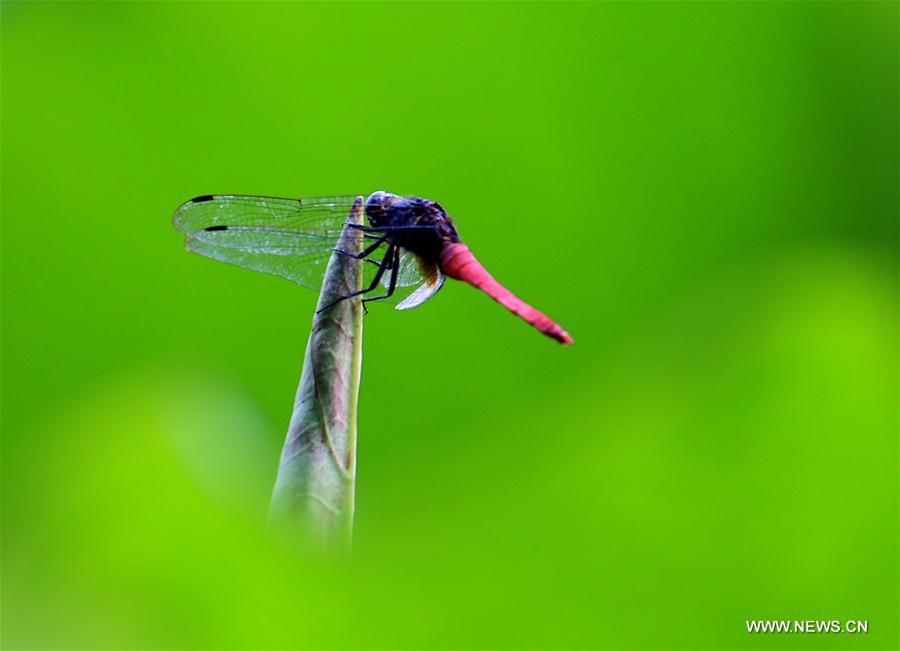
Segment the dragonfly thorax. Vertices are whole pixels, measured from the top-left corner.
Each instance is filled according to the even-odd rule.
[[[423,255],[439,252],[444,242],[458,242],[459,238],[451,219],[438,202],[416,197],[404,197],[384,191],[379,191],[372,194],[367,198],[365,208],[370,225],[374,228],[383,228],[389,239],[404,247]]]

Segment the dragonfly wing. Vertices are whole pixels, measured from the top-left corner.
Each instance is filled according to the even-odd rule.
[[[254,227],[267,230],[276,229],[309,232],[340,229],[347,216],[356,196],[352,195],[308,198],[300,199],[250,195],[206,195],[190,200],[178,208],[172,218],[176,229],[188,235],[212,227]]]
[[[400,260],[397,275],[396,286],[402,288],[420,285],[427,280],[422,271],[422,262],[418,256],[406,250],[401,248],[400,253]],[[390,272],[386,272],[382,278],[381,283],[385,288],[389,287],[390,281]]]
[[[173,220],[175,228],[187,236],[186,248],[205,256],[239,266],[281,276],[313,289],[320,288],[326,264],[337,242],[354,200],[355,196],[322,197],[298,199],[243,195],[206,195],[187,202],[176,210]]]
[[[418,278],[420,282],[424,278],[424,282],[419,286],[396,306],[396,310],[405,310],[417,307],[429,299],[437,293],[443,285],[444,281],[444,277],[436,263],[428,263],[420,258],[416,258],[419,273]]]

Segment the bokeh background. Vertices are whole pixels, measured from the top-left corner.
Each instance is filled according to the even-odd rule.
[[[2,3],[2,640],[4,648],[898,648],[897,212],[898,126],[898,3],[450,4]],[[224,192],[295,196],[371,192],[378,188],[438,199],[455,216],[463,237],[497,277],[569,328],[578,343],[567,350],[546,339],[470,288],[454,283],[421,309],[402,314],[376,305],[367,316],[359,440],[358,519],[352,560],[316,555],[266,531],[265,515],[317,296],[290,283],[185,253],[169,218],[179,203],[198,194]],[[858,619],[870,622],[868,635],[749,635],[745,619]]]

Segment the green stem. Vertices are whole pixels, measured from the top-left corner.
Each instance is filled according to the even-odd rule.
[[[359,298],[344,300],[322,311],[337,298],[359,290],[362,284],[362,263],[348,256],[333,254],[328,264],[308,344],[291,420],[282,453],[270,508],[270,521],[298,526],[315,540],[329,547],[351,547],[355,497],[357,413],[362,357],[362,304]],[[362,232],[346,226],[337,247],[346,252],[359,252],[362,248]],[[362,197],[358,197],[351,209],[348,222],[362,223]]]

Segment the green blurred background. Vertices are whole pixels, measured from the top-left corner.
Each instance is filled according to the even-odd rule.
[[[898,142],[898,3],[480,4],[2,3],[2,408],[3,646],[7,648],[898,648],[897,212]],[[370,192],[378,188],[438,199],[455,217],[463,237],[497,277],[570,329],[578,343],[567,350],[545,339],[472,289],[454,282],[435,300],[409,314],[374,306],[367,318],[359,439],[358,519],[352,561],[310,555],[265,532],[265,515],[317,296],[290,283],[187,254],[169,219],[175,207],[194,195],[219,192],[294,196]],[[746,619],[868,619],[868,635],[748,635]]]

